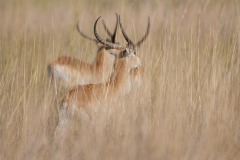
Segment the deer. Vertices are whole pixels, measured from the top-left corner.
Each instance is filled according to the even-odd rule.
[[[74,115],[80,116],[80,119],[86,121],[91,121],[93,118],[94,112],[96,113],[98,107],[103,106],[110,105],[116,102],[121,98],[131,93],[131,89],[135,86],[133,85],[131,79],[131,70],[140,67],[142,64],[141,58],[136,54],[137,48],[145,41],[148,36],[150,28],[150,18],[149,18],[147,31],[141,40],[134,44],[129,38],[125,32],[121,24],[120,17],[119,15],[119,21],[124,38],[127,42],[126,46],[119,44],[112,43],[102,39],[97,31],[97,25],[98,21],[101,17],[101,16],[95,21],[94,28],[94,34],[97,40],[104,45],[110,54],[114,55],[115,59],[114,70],[108,82],[102,83],[81,85],[79,84],[70,88],[63,98],[59,107],[59,120],[55,131],[55,135],[64,134],[68,130],[67,128],[69,125],[69,118],[76,116]],[[120,52],[113,52],[110,50],[117,50]]]
[[[52,63],[48,65],[48,72],[51,78],[56,82],[58,86],[61,86],[66,89],[76,84],[84,84],[97,83],[106,82],[109,78],[111,74],[113,65],[114,63],[114,56],[108,53],[108,51],[105,46],[101,43],[100,43],[95,39],[88,36],[81,31],[78,22],[77,26],[77,30],[81,36],[96,43],[98,48],[97,53],[97,55],[94,63],[93,64],[87,63],[78,59],[69,57],[70,56],[63,56],[59,57]],[[105,29],[110,38],[106,40],[113,43],[117,43],[116,40],[116,35],[118,27],[118,16],[116,13],[116,19],[117,19],[115,27],[113,33],[110,32],[106,25],[104,21],[103,22],[104,29]],[[117,50],[114,51],[117,52]]]

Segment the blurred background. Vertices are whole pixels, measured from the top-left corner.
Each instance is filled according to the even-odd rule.
[[[113,0],[0,0],[0,155],[0,159],[183,159],[236,160],[240,159],[240,2],[236,0],[126,0],[119,1]],[[53,144],[54,130],[58,120],[58,107],[62,94],[50,81],[47,72],[47,65],[60,56],[65,55],[80,59],[87,62],[93,62],[96,55],[97,48],[95,44],[81,37],[76,29],[77,22],[85,34],[94,37],[93,26],[96,19],[101,16],[112,31],[115,23],[115,13],[119,13],[125,29],[134,42],[144,35],[147,25],[147,17],[151,17],[151,25],[150,34],[137,53],[142,58],[148,82],[143,86],[144,92],[136,91],[129,97],[115,105],[113,111],[100,112],[96,120],[88,124],[81,124],[77,121],[74,122],[66,144],[62,149],[55,148]],[[103,38],[107,36],[102,25],[98,24],[99,31]],[[122,36],[119,31],[117,38],[119,42],[125,44]]]

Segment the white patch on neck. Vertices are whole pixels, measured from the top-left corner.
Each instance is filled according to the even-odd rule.
[[[63,81],[65,83],[69,82],[70,78],[69,79],[69,75],[65,67],[62,66],[57,64],[56,66],[55,64],[53,71],[54,69],[54,77],[56,80]]]

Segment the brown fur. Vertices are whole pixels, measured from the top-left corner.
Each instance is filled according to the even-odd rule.
[[[115,70],[109,81],[105,83],[94,84],[82,85],[77,85],[71,88],[63,99],[61,107],[64,104],[68,104],[68,110],[71,110],[73,106],[77,106],[77,108],[85,108],[100,102],[112,102],[116,100],[120,97],[129,93],[129,92],[131,85],[130,69],[134,67],[130,67],[135,63],[139,63],[141,61],[140,60],[136,55],[128,60],[124,59],[126,58],[121,58],[117,60],[115,66]],[[139,69],[134,69],[132,74],[139,75],[138,70]]]
[[[62,69],[64,74],[68,75],[68,81],[64,81],[62,84],[67,88],[77,84],[82,84],[97,83],[106,82],[110,76],[111,74],[114,61],[114,56],[109,54],[108,52],[105,48],[105,47],[101,45],[99,47],[96,59],[96,62],[92,64],[87,63],[77,59],[65,56],[60,57],[54,62],[48,66],[50,74],[51,76],[52,74],[53,79],[56,79],[56,77],[60,77],[60,81],[63,77],[57,75],[59,74],[56,70],[56,66],[60,66]]]

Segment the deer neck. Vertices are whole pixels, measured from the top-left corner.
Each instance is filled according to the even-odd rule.
[[[113,66],[114,64],[115,59],[114,56],[109,53],[105,50],[105,47],[101,47],[98,52],[96,62],[96,70],[98,73],[105,74],[109,77],[111,75]]]
[[[109,84],[113,87],[112,90],[113,94],[115,93],[117,95],[124,95],[128,93],[130,89],[130,77],[129,72],[130,70],[126,62],[127,61],[122,60],[118,60],[115,64],[115,69],[111,77]],[[119,93],[120,92],[122,93]]]

